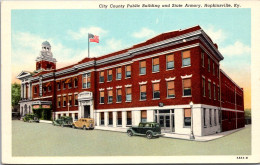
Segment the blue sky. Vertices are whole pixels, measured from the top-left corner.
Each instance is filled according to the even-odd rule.
[[[92,56],[98,56],[102,55],[123,49],[144,41],[156,35],[164,32],[182,29],[197,25],[200,25],[219,47],[219,49],[225,58],[221,63],[222,68],[241,86],[250,86],[247,79],[250,79],[251,49],[251,9],[152,9],[146,10],[140,9],[92,9],[90,10],[12,10],[12,21],[11,25],[12,35],[12,53],[13,77],[22,70],[34,70],[35,66],[35,59],[38,55],[43,41],[47,40],[51,43],[54,56],[58,62],[57,64],[58,68],[77,62],[87,56],[87,33],[89,32],[100,36],[100,43],[91,43],[90,50]]]

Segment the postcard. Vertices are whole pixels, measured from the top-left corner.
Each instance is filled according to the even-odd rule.
[[[1,67],[2,153],[3,163],[14,164],[42,164],[52,164],[147,163],[259,163],[259,122],[258,118],[259,74],[259,20],[259,1],[249,1],[124,1],[3,1],[1,11]]]

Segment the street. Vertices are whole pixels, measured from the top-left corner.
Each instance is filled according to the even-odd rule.
[[[12,122],[12,152],[13,156],[154,156],[152,155],[162,156],[200,155],[251,155],[251,126],[248,126],[244,129],[216,140],[205,142],[201,142],[184,140],[167,138],[162,138],[149,139],[139,136],[128,137],[126,133],[96,130],[88,130],[74,129],[67,127],[63,128],[58,126],[54,126],[50,124],[42,123],[27,123],[22,121],[14,120]]]

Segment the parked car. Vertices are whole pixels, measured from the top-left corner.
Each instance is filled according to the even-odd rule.
[[[154,137],[158,137],[162,135],[161,132],[161,128],[159,124],[155,122],[142,122],[137,126],[135,126],[128,129],[127,132],[128,136],[139,135],[144,135],[149,139],[153,138]]]
[[[39,123],[39,117],[38,119],[37,115],[33,114],[27,114],[23,117],[23,121],[26,122],[35,122]]]
[[[72,117],[68,116],[62,116],[58,119],[54,120],[52,124],[55,126],[63,126],[61,127],[67,126],[71,126],[73,122],[73,121]]]
[[[94,119],[92,118],[83,118],[79,119],[78,121],[76,121],[72,124],[72,128],[82,128],[83,130],[90,129],[94,129]]]

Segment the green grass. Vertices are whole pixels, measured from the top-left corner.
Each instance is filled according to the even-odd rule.
[[[39,123],[27,123],[20,121],[12,121],[12,152],[13,156],[150,156],[165,156],[198,155],[251,155],[251,126],[229,135],[222,138],[207,142],[202,142],[165,138],[148,139],[140,136],[129,137],[124,133],[96,130],[90,130],[84,131],[79,129],[63,128],[49,124]]]

